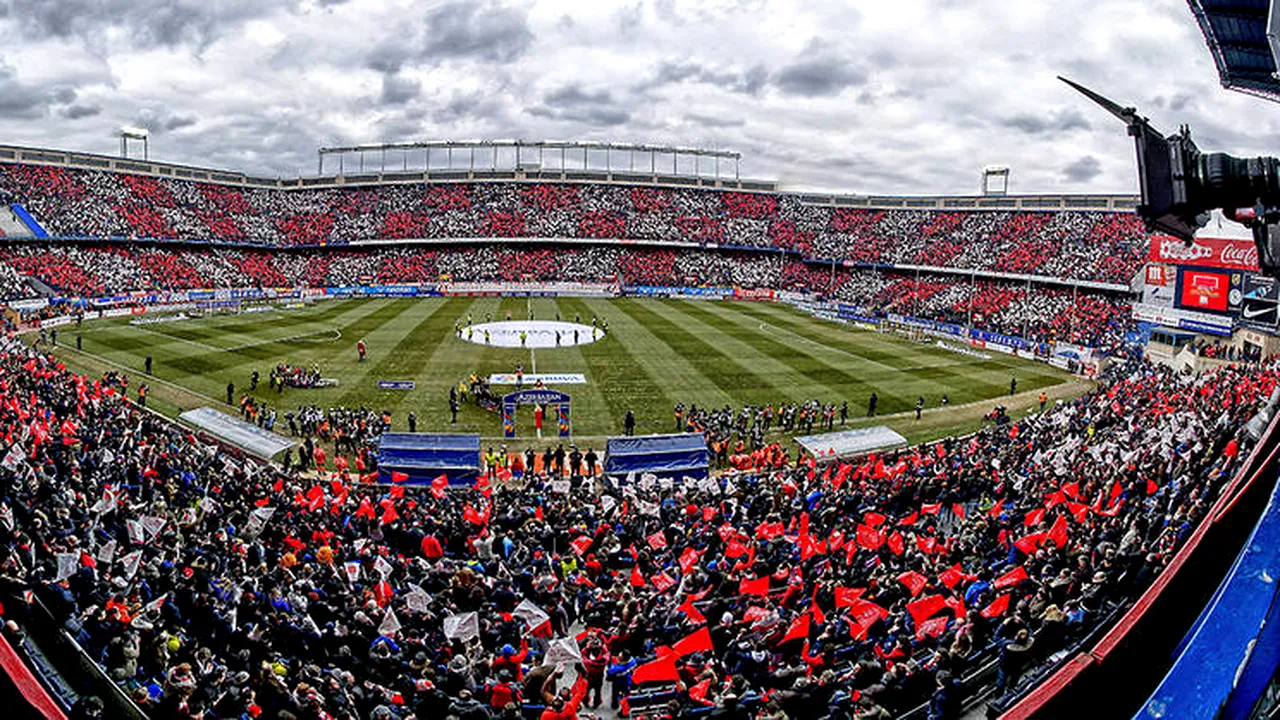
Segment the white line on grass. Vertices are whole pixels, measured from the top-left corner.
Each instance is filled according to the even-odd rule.
[[[531,363],[531,373],[536,374],[537,372],[535,351],[531,345],[530,349]],[[527,317],[532,317],[532,306],[531,297],[527,299]]]
[[[138,330],[162,337],[168,340],[179,342],[211,351],[216,352],[223,352],[232,348],[219,347],[162,332],[149,328],[144,325],[132,325],[132,329]]]
[[[225,351],[237,351],[270,344],[293,342],[334,342],[342,338],[341,330],[336,328],[326,329],[283,338],[264,340],[226,348]],[[314,338],[318,335],[324,335],[324,337]]]

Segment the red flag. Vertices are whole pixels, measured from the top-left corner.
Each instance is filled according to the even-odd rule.
[[[899,575],[897,579],[910,590],[912,597],[917,596],[923,590],[927,583],[927,578],[923,575],[914,571],[908,571]]]
[[[1072,502],[1068,502],[1067,507],[1073,518],[1078,523],[1084,523],[1087,519],[1089,508],[1087,504]]]
[[[648,544],[655,550],[663,549],[667,547],[665,536],[662,531],[658,531],[647,537]]]
[[[1045,538],[1054,543],[1057,548],[1062,548],[1068,541],[1068,533],[1067,522],[1064,516],[1059,515]]]
[[[1024,580],[1028,579],[1028,575],[1023,567],[1020,566],[1006,573],[995,580],[992,586],[998,589],[1013,586]]]
[[[1027,513],[1024,518],[1024,525],[1029,528],[1034,527],[1040,524],[1046,511],[1042,508],[1038,508]]]
[[[283,486],[284,480],[282,476],[275,481],[271,489],[275,492],[281,492]]]
[[[448,486],[448,479],[445,474],[441,474],[432,480],[431,489],[432,495],[437,499],[441,499],[445,496],[445,491]]]
[[[662,572],[649,579],[659,592],[664,592],[668,589],[676,584],[675,580],[669,576],[666,572]]]
[[[921,506],[920,514],[931,515],[937,515],[941,508],[941,503],[935,503],[933,504],[926,504]]]
[[[1123,490],[1120,482],[1117,480],[1114,482],[1109,494],[1110,500],[1113,500],[1122,494]]]
[[[994,504],[987,512],[990,517],[995,518],[1001,514],[1004,500],[1001,499]]]
[[[853,606],[856,601],[866,592],[865,588],[851,588],[838,586],[834,589],[835,605],[837,608]]]
[[[630,577],[630,583],[632,586],[639,587],[645,585],[646,582],[638,566],[633,566]]]
[[[952,512],[958,517],[962,520],[966,518],[966,511],[964,505],[957,503],[952,505]]]
[[[938,577],[939,581],[949,589],[952,589],[964,579],[964,574],[960,564],[957,563],[941,573]]]
[[[488,509],[483,513],[476,510],[469,504],[464,507],[463,518],[469,523],[477,525],[484,525],[488,523]]]
[[[1070,498],[1077,500],[1079,499],[1079,485],[1077,481],[1072,481],[1074,482],[1067,483],[1062,486],[1061,491]]]
[[[783,644],[792,640],[803,639],[808,637],[810,629],[810,615],[806,613],[795,618],[790,625],[786,633],[777,644]]]
[[[725,550],[725,556],[731,559],[747,554],[749,550],[748,546],[735,538],[729,542]]]
[[[905,517],[899,521],[898,525],[909,526],[914,525],[918,518],[918,512],[912,512],[911,514]]]
[[[962,597],[949,597],[946,601],[946,606],[953,611],[954,615],[957,620],[963,620],[967,615],[967,608],[966,608]]]
[[[817,601],[817,595],[818,589],[816,584],[811,599],[811,603],[810,612],[814,622],[820,625],[826,625],[826,618],[825,614],[821,609]]]
[[[768,540],[782,535],[785,530],[782,522],[775,522],[773,523],[763,523],[756,527],[756,538]]]
[[[591,546],[593,542],[593,538],[587,535],[583,535],[570,542],[570,545],[576,554],[580,556],[584,555]]]
[[[890,550],[896,555],[900,556],[904,553],[905,549],[903,538],[899,532],[896,531],[890,535],[887,541],[887,544]]]
[[[394,483],[402,483],[408,481],[409,475],[405,473],[396,471],[392,471],[390,474],[391,480]]]
[[[876,529],[865,525],[858,525],[856,531],[856,537],[859,546],[869,550],[876,550],[883,544],[884,540],[883,533]]]
[[[375,515],[371,501],[369,497],[366,496],[362,498],[355,515],[357,517],[372,519]]]
[[[388,502],[384,507],[384,511],[380,519],[380,524],[385,525],[391,523],[397,520],[399,517],[398,513],[392,503]]]
[[[404,486],[400,485],[395,485],[390,488],[389,493],[389,497],[396,499],[403,498],[405,494]]]
[[[876,622],[884,619],[889,616],[889,611],[873,602],[861,599],[857,599],[850,607],[850,612],[856,620],[858,624],[864,631],[872,626]]]
[[[1153,480],[1149,479],[1146,482],[1146,493],[1148,496],[1153,495],[1159,490],[1158,486]]]
[[[883,524],[886,520],[885,516],[879,513],[869,511],[864,514],[864,523],[872,527],[876,527]]]
[[[915,637],[917,641],[921,641],[926,637],[936,638],[942,635],[946,628],[949,618],[943,616],[928,620],[918,625]]]
[[[770,578],[767,576],[751,580],[742,580],[738,589],[740,594],[749,595],[765,596],[769,593]]]
[[[709,652],[714,650],[709,628],[704,627],[676,642],[672,647],[673,654],[677,658],[699,652]]]
[[[906,604],[906,608],[911,615],[917,627],[947,606],[945,600],[942,595],[934,594]]]
[[[1010,595],[1005,594],[998,597],[979,613],[985,618],[992,619],[1001,615],[1007,610],[1010,600]]]
[[[676,610],[685,614],[692,623],[699,624],[706,624],[706,617],[692,604],[694,600],[693,596],[687,596],[685,600]]]
[[[696,564],[699,558],[698,551],[690,547],[685,550],[680,557],[678,563],[681,569],[682,573],[688,573],[690,569]]]
[[[673,682],[679,679],[676,663],[676,656],[669,654],[648,663],[638,666],[632,671],[631,682],[638,685],[646,682]]]
[[[689,694],[690,698],[701,702],[705,701],[711,685],[711,678],[707,678],[689,688]]]
[[[1038,532],[1029,534],[1018,539],[1014,544],[1017,549],[1028,555],[1032,555],[1039,546],[1045,537],[1046,533],[1042,532]]]

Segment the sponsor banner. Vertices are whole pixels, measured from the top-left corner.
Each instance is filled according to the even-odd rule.
[[[408,391],[415,389],[415,381],[411,380],[378,380],[377,384],[378,390],[393,390]]]
[[[1172,287],[1176,281],[1176,271],[1172,266],[1161,264],[1147,264],[1145,271],[1145,284],[1149,286],[1153,285],[1158,286]]]
[[[766,288],[748,289],[735,287],[733,290],[733,297],[740,300],[763,301],[773,301],[775,298],[773,290]]]
[[[34,298],[30,299],[12,301],[7,303],[10,308],[19,311],[31,311],[43,309],[49,305],[48,298]]]
[[[573,373],[527,373],[522,376],[522,385],[533,386],[540,380],[544,385],[563,384],[586,384],[585,375]],[[489,378],[490,385],[515,385],[517,378],[513,372],[504,374],[492,374]]]
[[[1274,330],[1280,322],[1280,303],[1246,297],[1240,309],[1240,318],[1242,322],[1252,327]]]
[[[74,318],[71,316],[56,316],[58,317],[47,318],[40,321],[39,327],[44,328],[51,328],[69,324],[73,322]]]
[[[971,337],[984,341],[988,344],[1002,345],[1011,349],[1026,347],[1031,347],[1032,344],[1021,338],[993,332],[977,329],[970,330]]]
[[[1151,285],[1149,284],[1144,286],[1143,293],[1143,303],[1149,305],[1168,308],[1174,307],[1175,294],[1175,290],[1173,286],[1160,285]]]
[[[1205,238],[1197,237],[1192,245],[1188,246],[1181,240],[1167,236],[1153,235],[1150,240],[1149,262],[1208,267],[1232,270],[1258,271],[1257,248],[1252,240],[1238,239]]]
[[[1181,319],[1178,324],[1181,329],[1227,337],[1231,336],[1231,328],[1224,329],[1220,326],[1215,324],[1202,323],[1195,320],[1185,319]]]
[[[1151,322],[1170,327],[1187,327],[1188,322],[1196,326],[1209,326],[1217,328],[1216,334],[1229,334],[1233,326],[1232,317],[1202,313],[1176,308],[1163,308],[1148,306],[1140,303],[1134,305],[1134,317],[1141,321]]]
[[[725,288],[670,287],[666,286],[631,286],[624,289],[627,294],[642,296],[671,297],[698,298],[721,298],[733,295],[733,290]]]
[[[1263,275],[1249,273],[1244,276],[1244,298],[1274,302],[1280,302],[1280,282],[1275,278]]]

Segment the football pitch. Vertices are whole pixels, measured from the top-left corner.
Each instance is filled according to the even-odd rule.
[[[129,374],[131,393],[143,381],[151,388],[148,405],[170,415],[205,404],[225,411],[226,385],[234,382],[236,399],[249,390],[251,372],[261,373],[255,397],[278,410],[277,432],[288,432],[283,413],[306,405],[360,407],[391,411],[395,430],[405,430],[406,413],[415,412],[418,431],[476,432],[489,439],[502,435],[500,415],[464,402],[455,425],[450,422],[448,389],[472,374],[510,373],[521,363],[526,373],[581,373],[586,383],[549,386],[572,395],[573,435],[582,439],[621,434],[626,411],[635,412],[638,434],[673,432],[675,404],[721,407],[801,402],[850,403],[850,427],[884,422],[915,441],[973,429],[997,401],[1022,411],[1035,405],[1042,389],[1054,399],[1080,394],[1088,384],[1050,366],[994,352],[986,360],[893,335],[825,322],[780,304],[684,300],[565,298],[435,298],[324,301],[301,308],[219,315],[134,326],[125,318],[87,322],[79,332],[83,350],[75,351],[75,326],[60,327],[58,354],[73,368],[94,376],[111,369]],[[608,322],[609,333],[597,342],[569,347],[525,349],[488,346],[456,337],[456,322],[527,318],[531,311],[534,318]],[[267,378],[277,363],[319,368],[321,376],[339,381],[333,388],[270,390]],[[520,408],[517,437],[526,440],[533,434],[532,408]],[[413,390],[379,390],[381,380],[414,381]],[[871,391],[879,394],[878,419],[865,418]],[[913,408],[919,395],[925,398],[925,417],[917,422]],[[363,339],[369,359],[359,363],[355,344]],[[1018,397],[1008,398],[1010,378],[1017,378]],[[543,435],[554,436],[555,420],[548,417]],[[142,373],[146,356],[153,358],[151,378]],[[500,395],[514,386],[493,386]]]

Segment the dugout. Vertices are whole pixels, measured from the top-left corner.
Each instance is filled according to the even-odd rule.
[[[380,436],[377,459],[379,483],[390,484],[392,471],[408,474],[407,484],[419,485],[428,484],[442,473],[447,476],[451,484],[472,484],[481,473],[481,440],[478,434],[441,434],[385,433]]]
[[[838,460],[844,460],[874,452],[882,452],[906,447],[908,443],[902,435],[886,426],[872,426],[861,428],[799,437],[795,438],[796,443],[807,453],[812,456],[820,463]]]
[[[709,453],[702,433],[616,437],[607,439],[604,466],[604,474],[622,478],[631,473],[641,474],[650,473],[659,477],[682,478],[687,476],[697,479],[706,478],[709,472]]]

